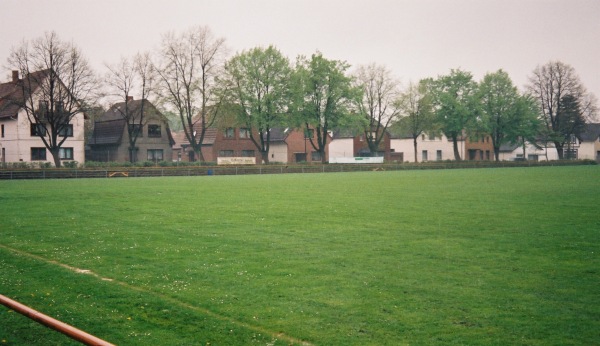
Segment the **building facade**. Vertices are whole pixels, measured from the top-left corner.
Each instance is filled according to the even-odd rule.
[[[40,136],[49,136],[50,130],[49,126],[46,122],[33,123],[24,108],[18,105],[23,103],[25,97],[18,71],[13,71],[11,81],[0,84],[0,163],[11,163],[26,162],[34,164],[48,164],[54,162],[53,157]],[[83,163],[85,159],[84,131],[85,119],[84,113],[79,112],[70,117],[68,121],[57,135],[65,139],[59,150],[59,156],[62,163],[72,162]],[[33,94],[29,102],[40,107],[35,111],[40,111],[48,103],[32,88]],[[35,78],[43,78],[44,71],[31,73],[39,75]]]

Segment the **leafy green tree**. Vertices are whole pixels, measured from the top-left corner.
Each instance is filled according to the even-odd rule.
[[[565,122],[561,118],[566,115],[570,115],[571,111],[564,111],[563,101],[571,102],[573,99],[565,98],[565,96],[570,95],[577,101],[579,109],[584,119],[591,119],[595,118],[597,111],[596,99],[592,94],[588,93],[580,80],[573,67],[559,61],[552,61],[544,65],[536,67],[529,79],[528,89],[531,95],[534,96],[541,111],[541,119],[546,128],[546,132],[554,144],[560,159],[564,159],[564,152],[563,148],[565,143],[563,131]]]
[[[494,151],[496,161],[499,161],[500,146],[508,142],[515,143],[521,141],[524,145],[525,141],[535,142],[537,131],[537,119],[538,115],[535,105],[530,97],[521,95],[506,72],[501,69],[496,72],[486,74],[479,86],[478,95],[481,105],[481,119],[484,130],[491,135]]]
[[[458,141],[463,135],[465,131],[468,132],[475,127],[478,114],[478,107],[476,95],[477,89],[477,83],[473,81],[471,73],[458,69],[456,70],[452,69],[449,75],[440,76],[435,80],[429,82],[430,90],[432,94],[436,118],[441,130],[448,138],[452,140],[455,159],[460,162],[461,158],[458,146]]]
[[[398,123],[398,127],[401,132],[410,134],[413,140],[414,152],[414,161],[418,162],[418,147],[417,140],[420,135],[426,132],[435,132],[435,118],[433,110],[432,99],[430,94],[427,89],[426,81],[424,80],[417,84],[411,82],[406,90],[401,93],[399,100],[400,119]]]
[[[291,93],[289,89],[289,82],[292,74],[292,70],[288,59],[282,55],[280,51],[273,46],[266,48],[255,48],[238,54],[226,63],[228,94],[232,102],[236,104],[238,119],[247,127],[251,129],[249,137],[261,154],[264,164],[269,162],[268,152],[269,153],[271,129],[284,123],[284,118],[288,116],[288,112],[291,104]],[[258,132],[258,138],[253,134]]]
[[[294,118],[301,123],[307,133],[312,130],[316,131],[316,143],[312,136],[307,136],[312,147],[319,153],[323,163],[327,162],[325,148],[327,147],[328,133],[331,129],[343,127],[352,121],[351,117],[357,117],[356,108],[359,101],[360,89],[352,86],[352,78],[345,73],[349,67],[347,63],[335,60],[329,60],[323,57],[321,53],[315,53],[310,60],[303,57],[299,58],[293,80],[294,100]]]

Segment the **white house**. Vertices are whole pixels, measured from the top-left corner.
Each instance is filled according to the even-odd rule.
[[[439,161],[446,160],[454,160],[453,142],[444,135],[433,136],[426,134],[422,134],[417,139],[417,162]],[[403,162],[415,162],[415,157],[414,142],[412,137],[400,135],[391,137],[391,148],[395,155],[403,156]],[[464,149],[464,140],[461,139],[458,144],[462,156]]]
[[[540,142],[534,144],[529,142],[525,142],[525,149],[522,144],[507,143],[500,146],[500,150],[499,161],[509,161],[522,160],[526,159],[530,161],[547,161],[558,160],[558,154],[553,143],[549,142],[545,144]]]
[[[580,142],[577,159],[587,159],[600,161],[600,123],[596,123],[592,124],[587,124],[584,132],[580,136]]]
[[[42,140],[37,134],[41,131],[46,131],[46,124],[32,124],[29,120],[25,109],[21,108],[15,100],[21,100],[25,98],[18,71],[12,71],[12,81],[0,84],[0,163],[19,162],[34,162],[38,163],[53,162],[53,158],[51,154],[46,148]],[[61,160],[66,162],[70,161],[85,162],[84,135],[84,113],[79,113],[72,117],[69,123],[61,134],[67,138],[62,145],[59,152]],[[32,98],[35,104],[42,104],[44,100],[40,100],[34,89]],[[34,74],[45,73],[41,71]]]

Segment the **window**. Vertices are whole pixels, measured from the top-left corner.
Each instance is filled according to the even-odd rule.
[[[1,126],[1,137],[4,138],[5,136],[5,127],[3,123]]]
[[[305,129],[304,134],[304,138],[306,139],[315,137],[314,136],[314,129]]]
[[[161,125],[151,124],[149,125],[148,126],[148,137],[152,137],[157,138],[161,137]]]
[[[45,124],[36,123],[32,123],[30,127],[31,135],[32,136],[44,136],[46,133],[46,129],[44,125]]]
[[[563,150],[564,154],[564,158],[567,159],[577,159],[578,157],[578,150],[576,149],[565,149]]]
[[[163,159],[163,149],[148,149],[147,154],[147,160],[149,161],[153,161],[155,162],[164,160]]]
[[[34,161],[45,161],[46,159],[46,148],[36,148],[32,147],[31,150],[31,160]]]
[[[428,160],[428,154],[427,150],[423,150],[422,153],[422,161],[424,162]]]
[[[311,154],[311,161],[321,161],[322,159],[321,153],[317,151],[313,151]]]
[[[225,131],[225,138],[234,138],[235,134],[234,128],[230,127],[227,127]]]
[[[73,160],[73,148],[61,148],[63,147],[59,148],[59,158],[62,160]]]
[[[250,129],[248,128],[240,128],[239,133],[239,137],[242,138],[250,138]],[[253,154],[252,156],[254,156]]]
[[[143,133],[142,126],[141,124],[129,124],[128,126],[128,130],[132,137],[139,137],[143,137]],[[160,133],[160,128],[159,131]]]
[[[242,150],[241,154],[243,158],[244,157],[255,157],[255,151],[253,150]]]
[[[39,100],[38,103],[38,116],[41,118],[43,118],[47,117],[48,108],[48,101],[43,100]]]
[[[73,137],[73,125],[69,124],[65,125],[59,130],[58,135],[62,137]]]
[[[436,153],[436,159],[439,161],[443,160],[442,159],[442,150],[437,150]]]
[[[234,151],[232,150],[220,150],[219,153],[219,157],[233,157],[234,155]]]
[[[539,156],[536,154],[528,154],[528,160],[533,161],[539,161]]]

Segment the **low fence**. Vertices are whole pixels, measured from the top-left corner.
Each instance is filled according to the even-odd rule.
[[[89,334],[70,325],[43,314],[29,307],[7,297],[3,295],[0,295],[0,304],[4,305],[9,308],[43,325],[47,327],[55,330],[65,335],[86,345],[103,346],[114,346],[113,344]]]
[[[82,178],[115,178],[181,176],[206,176],[229,175],[266,174],[317,173],[328,173],[374,171],[418,170],[431,169],[491,168],[512,167],[526,167],[584,165],[598,164],[596,162],[587,160],[579,161],[565,160],[567,161],[525,161],[521,162],[509,161],[496,162],[484,161],[441,162],[429,163],[371,164],[322,164],[300,165],[260,165],[238,166],[199,166],[177,167],[128,167],[84,168],[10,169],[0,169],[0,180],[23,179],[59,179]]]

